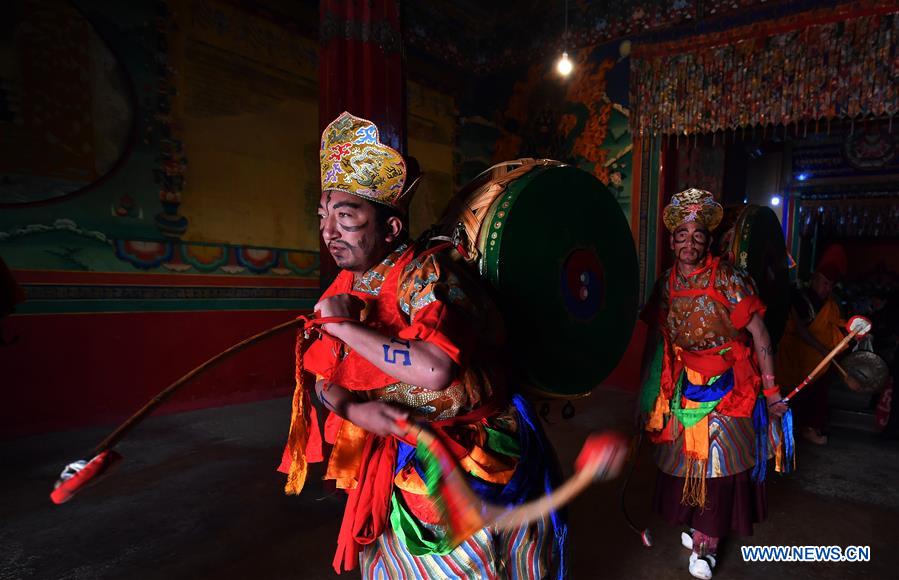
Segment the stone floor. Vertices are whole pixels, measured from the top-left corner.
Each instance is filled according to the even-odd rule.
[[[0,487],[0,579],[174,578],[261,579],[336,577],[330,567],[343,500],[322,490],[314,469],[311,483],[301,497],[285,497],[281,492],[284,477],[274,471],[286,433],[290,401],[276,400],[153,418],[142,425],[118,449],[127,459],[106,479],[63,506],[52,506],[47,495],[62,466],[84,454],[106,434],[109,428],[95,428],[0,442],[0,457],[6,473]],[[798,473],[786,478],[774,477],[769,482],[769,518],[751,538],[734,538],[723,547],[716,578],[751,579],[773,578],[894,578],[899,565],[899,443],[885,441],[870,433],[837,429],[827,447],[800,446]],[[626,525],[619,508],[620,481],[594,486],[571,505],[571,569],[573,578],[689,578],[686,568],[687,552],[679,545],[679,530],[662,524],[648,509],[654,482],[654,468],[644,447],[625,498],[634,521],[650,527],[656,544],[647,550]],[[586,435],[592,430],[629,427],[634,402],[631,394],[605,389],[575,403],[575,417],[563,420],[559,402],[549,407],[547,429],[565,465],[571,465]],[[870,563],[745,563],[740,556],[740,545],[870,545]]]

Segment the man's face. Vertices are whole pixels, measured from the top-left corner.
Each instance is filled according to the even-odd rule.
[[[334,190],[326,190],[322,194],[318,211],[322,238],[334,260],[340,268],[356,273],[363,273],[375,265],[387,255],[389,242],[392,237],[389,232],[380,231],[377,226],[375,209],[372,204],[356,196]]]
[[[831,293],[833,289],[833,283],[825,276],[819,272],[816,272],[813,276],[811,282],[811,288],[822,300],[827,298]]]
[[[671,236],[670,243],[670,247],[674,251],[675,257],[679,262],[692,266],[698,265],[705,257],[710,241],[710,235],[707,230],[693,222],[687,222],[676,229]]]

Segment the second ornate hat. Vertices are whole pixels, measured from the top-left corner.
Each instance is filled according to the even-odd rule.
[[[681,225],[688,222],[695,222],[712,232],[721,222],[723,215],[723,207],[716,201],[709,191],[691,188],[673,195],[663,212],[663,220],[668,230],[672,232]]]

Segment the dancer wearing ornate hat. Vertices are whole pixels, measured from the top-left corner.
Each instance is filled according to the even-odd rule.
[[[689,189],[673,196],[663,215],[675,264],[659,278],[644,318],[660,332],[660,342],[648,370],[641,395],[641,405],[659,469],[654,507],[669,523],[688,527],[680,540],[690,550],[689,571],[696,578],[712,578],[720,538],[733,532],[749,536],[754,524],[765,517],[766,505],[764,481],[767,459],[776,448],[789,452],[793,440],[786,441],[779,429],[773,429],[769,440],[768,415],[782,416],[786,411],[774,375],[773,347],[762,318],[765,308],[749,275],[709,253],[713,231],[722,219],[723,209],[708,191]],[[792,460],[781,459],[777,468],[784,468]]]
[[[436,505],[428,493],[426,469],[410,445],[398,439],[397,419],[427,421],[463,468],[475,493],[497,504],[514,505],[541,494],[554,484],[554,455],[529,405],[508,386],[501,348],[503,342],[501,318],[481,286],[442,252],[427,251],[408,238],[407,209],[415,184],[400,153],[381,143],[375,124],[344,112],[325,129],[321,143],[321,199],[318,211],[322,238],[341,271],[314,308],[319,316],[353,320],[323,326],[324,333],[305,351],[298,373],[313,372],[322,416],[300,390],[295,396],[290,435],[281,469],[288,474],[286,493],[299,494],[305,480],[307,462],[327,461],[325,477],[349,494],[333,564],[337,573],[360,566],[364,578],[477,577],[562,577],[567,526],[556,514],[509,532],[483,528],[456,547],[446,541]],[[320,427],[332,448],[329,457],[323,457]]]

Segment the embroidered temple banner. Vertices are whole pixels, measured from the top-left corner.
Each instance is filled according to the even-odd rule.
[[[896,46],[899,33],[899,10],[895,2],[878,1],[853,2],[834,8],[821,9],[700,36],[669,42],[635,46],[632,54],[631,75],[632,133],[639,135],[711,133],[749,127],[805,125],[836,119],[892,118],[899,110],[899,92],[896,81],[899,65]]]

